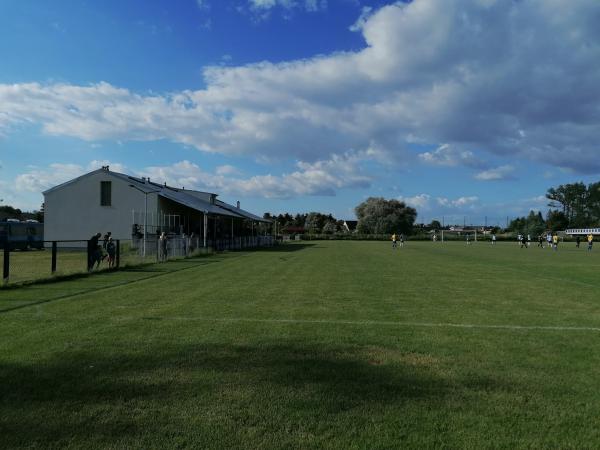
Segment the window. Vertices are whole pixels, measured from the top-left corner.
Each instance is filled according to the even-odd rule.
[[[101,203],[100,201],[101,206],[111,206],[111,182],[109,181],[101,181]]]

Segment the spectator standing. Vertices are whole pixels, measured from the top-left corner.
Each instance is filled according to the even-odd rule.
[[[87,252],[88,260],[88,271],[92,270],[95,263],[100,263],[101,249],[99,246],[99,240],[101,236],[101,233],[97,233],[88,240]]]
[[[167,252],[168,248],[167,241],[168,241],[167,236],[165,232],[162,232],[159,238],[159,262],[163,262],[167,260]]]
[[[106,246],[106,250],[108,257],[108,267],[112,269],[115,265],[116,246],[111,236],[109,236],[107,240]]]

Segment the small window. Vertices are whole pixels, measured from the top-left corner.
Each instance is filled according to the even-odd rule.
[[[101,181],[101,206],[111,206],[111,182],[109,181]]]

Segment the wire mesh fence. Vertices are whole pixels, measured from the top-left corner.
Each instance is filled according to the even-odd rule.
[[[190,257],[212,253],[216,251],[239,250],[261,247],[268,247],[274,245],[274,238],[270,236],[246,237],[204,241],[201,237],[179,236],[165,236],[161,239],[157,236],[148,236],[147,240],[141,239],[120,240],[108,241],[101,240],[95,241],[45,241],[43,248],[36,250],[17,250],[7,246],[0,252],[0,273],[2,273],[2,285],[26,283],[61,276],[74,275],[106,270],[117,270],[124,267]]]

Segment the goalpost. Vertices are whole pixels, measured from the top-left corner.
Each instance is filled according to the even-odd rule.
[[[477,242],[480,237],[481,233],[478,233],[478,231],[475,227],[475,229],[459,230],[439,230],[440,238],[439,239],[442,243],[446,241],[456,241]]]

